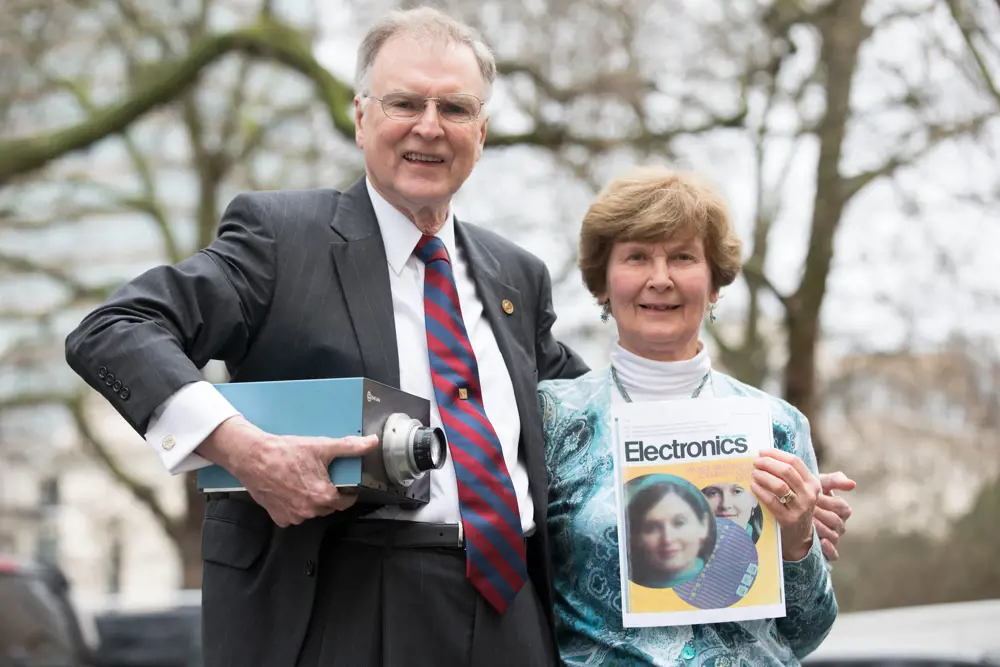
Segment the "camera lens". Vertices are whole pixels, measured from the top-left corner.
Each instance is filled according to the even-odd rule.
[[[419,427],[414,432],[412,449],[414,466],[418,471],[422,472],[434,469],[439,469],[443,466],[445,458],[445,434],[441,428]]]
[[[442,468],[446,457],[446,438],[443,429],[427,427],[403,413],[393,413],[386,421],[381,442],[383,459],[387,475],[394,483],[407,486],[430,470]]]

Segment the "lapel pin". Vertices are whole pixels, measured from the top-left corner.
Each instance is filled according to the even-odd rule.
[[[504,299],[501,304],[503,310],[507,315],[511,315],[514,310],[514,306],[512,302],[508,299]]]

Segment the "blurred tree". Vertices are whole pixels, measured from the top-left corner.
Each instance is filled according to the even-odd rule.
[[[938,349],[876,354],[859,353],[843,360],[822,396],[827,412],[828,432],[839,444],[831,453],[832,464],[857,470],[859,485],[871,493],[852,499],[855,514],[834,572],[838,600],[845,611],[1000,597],[1000,578],[995,563],[998,544],[994,527],[1000,519],[1000,427],[1000,359],[993,341],[955,337]]]
[[[246,3],[207,0],[184,11],[125,0],[93,7],[51,0],[43,7],[36,3],[19,3],[5,26],[4,82],[0,104],[6,136],[37,133],[39,138],[0,149],[7,164],[42,166],[50,160],[24,156],[64,156],[84,134],[107,140],[92,149],[16,179],[2,193],[0,270],[5,277],[0,324],[7,335],[0,362],[6,376],[17,379],[0,396],[0,409],[22,411],[29,406],[63,406],[85,450],[148,511],[178,548],[184,587],[198,587],[201,573],[200,538],[203,499],[187,476],[181,509],[172,508],[156,482],[119,446],[121,435],[108,431],[104,402],[58,371],[66,325],[132,275],[156,263],[178,261],[211,242],[224,205],[237,190],[279,187],[290,180],[306,188],[343,178],[343,171],[357,168],[335,157],[346,142],[330,128],[308,82],[284,67],[240,53],[216,54],[215,68],[183,71],[152,63],[180,61],[191,54],[203,53],[219,22],[270,20]],[[158,97],[157,113],[134,113],[128,105],[104,104],[122,95]],[[308,51],[313,20],[306,14],[294,32],[295,45]],[[86,130],[49,132],[49,127],[63,125],[68,119]],[[206,369],[218,379],[221,370]]]
[[[813,420],[817,454],[826,454],[819,424],[817,353],[838,235],[845,223],[849,206],[877,181],[933,160],[935,149],[952,140],[970,148],[977,142],[998,145],[997,103],[983,99],[981,80],[971,75],[971,85],[956,87],[969,101],[961,113],[943,112],[945,95],[929,64],[921,76],[877,53],[900,27],[915,31],[939,59],[934,66],[957,67],[969,56],[941,46],[951,30],[934,4],[914,4],[904,11],[886,3],[847,0],[828,3],[780,1],[767,6],[741,3],[702,3],[688,15],[680,5],[669,10],[650,2],[633,1],[593,10],[593,21],[579,21],[587,2],[551,2],[541,11],[558,26],[561,19],[574,30],[564,39],[544,39],[542,33],[523,41],[539,46],[539,64],[505,64],[508,73],[522,73],[535,84],[523,106],[541,127],[544,118],[579,116],[579,124],[610,135],[588,145],[563,144],[563,157],[594,184],[607,181],[608,156],[631,145],[630,161],[661,158],[705,163],[708,143],[739,130],[720,152],[722,160],[731,159],[741,143],[750,142],[754,157],[752,165],[739,164],[756,183],[744,276],[748,293],[746,310],[735,317],[742,325],[709,328],[719,349],[722,364],[751,385],[765,386],[769,373],[783,366],[783,395]],[[788,271],[772,251],[792,226],[808,229],[801,267]],[[882,76],[892,93],[865,105],[859,101],[858,81]],[[863,144],[873,130],[887,138],[877,146]],[[522,21],[541,32],[553,29],[544,21]],[[812,192],[812,205],[803,211],[801,188]],[[1000,27],[1000,14],[989,14],[991,26]],[[811,167],[813,178],[800,177]],[[589,101],[590,113],[579,113]],[[784,326],[773,326],[776,314]]]
[[[915,531],[942,537],[955,516],[966,510],[982,486],[991,483],[1000,473],[1000,416],[995,407],[1000,404],[1000,360],[992,340],[954,337],[941,347],[872,354],[864,351],[843,358],[826,386],[823,399],[827,412],[827,431],[836,438],[839,446],[831,452],[830,464],[855,469],[859,484],[875,492],[856,501],[859,516],[867,515],[868,528],[898,531]]]
[[[995,481],[982,489],[970,511],[947,529],[943,536],[930,536],[917,533],[901,534],[885,532],[863,535],[846,535],[842,552],[850,555],[833,570],[833,577],[842,611],[857,611],[892,607],[991,599],[1000,598],[1000,570],[996,566],[996,554],[1000,544],[995,526],[1000,519],[1000,481]]]
[[[748,246],[742,307],[734,305],[711,332],[724,366],[749,383],[764,387],[779,374],[784,395],[813,421],[818,454],[826,453],[821,432],[819,349],[836,268],[856,269],[835,252],[858,202],[888,190],[905,216],[914,217],[922,183],[913,175],[938,172],[950,149],[985,155],[997,142],[996,45],[1000,15],[991,5],[877,0],[665,3],[648,0],[549,0],[530,3],[496,0],[473,3],[432,2],[480,26],[497,50],[502,78],[488,144],[518,160],[529,154],[553,166],[548,191],[570,182],[590,194],[626,165],[645,160],[713,166],[712,175],[753,182],[744,236]],[[10,210],[3,226],[44,236],[54,228],[128,211],[152,222],[163,260],[174,261],[210,241],[221,205],[235,189],[336,183],[346,179],[326,160],[352,138],[350,86],[315,59],[313,18],[279,14],[294,4],[203,1],[189,12],[126,0],[83,11],[77,3],[49,0],[48,12],[28,3],[17,4],[11,40],[16,81],[0,102],[6,123],[0,137],[0,210]],[[37,255],[38,242],[0,252],[0,268],[57,286],[50,302],[15,308],[18,324],[30,321],[24,341],[53,328],[55,314],[68,321],[150,257],[108,273],[104,258],[74,266]],[[108,455],[99,457],[154,512],[185,555],[189,581],[194,581],[197,498],[190,493],[185,517],[169,515]],[[563,258],[553,276],[563,284],[574,278],[576,211],[559,211],[548,229]],[[66,388],[77,424],[99,454],[101,437],[88,424],[76,384]],[[984,207],[997,205],[996,182],[947,193]],[[196,182],[197,198],[183,204],[163,195],[166,182]],[[8,405],[51,400],[52,392],[21,387],[7,398]],[[360,24],[397,2],[373,2],[353,9]],[[865,221],[865,248],[886,237],[877,220]],[[294,135],[307,127],[302,144],[290,150],[283,138]],[[290,88],[287,105],[271,93]],[[904,37],[914,48],[897,48]],[[593,332],[581,324],[577,336]]]

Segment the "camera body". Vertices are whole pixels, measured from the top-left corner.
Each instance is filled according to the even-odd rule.
[[[377,434],[380,444],[362,457],[335,458],[329,466],[330,480],[340,489],[356,493],[361,504],[419,506],[428,503],[430,488],[429,471],[442,468],[447,456],[447,441],[442,429],[430,426],[430,401],[366,378],[344,378],[264,382],[240,382],[214,385],[246,419],[268,433],[279,435],[336,437]],[[197,470],[197,486],[204,493],[245,490],[241,482],[220,466],[214,465]]]

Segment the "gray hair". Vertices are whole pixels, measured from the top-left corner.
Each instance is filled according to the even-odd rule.
[[[448,16],[439,10],[428,7],[422,7],[414,9],[394,11],[386,15],[373,25],[359,47],[355,80],[357,93],[369,94],[371,68],[381,48],[393,37],[405,35],[436,42],[468,46],[474,53],[485,84],[485,98],[489,100],[497,71],[495,59],[492,51],[476,30]]]

